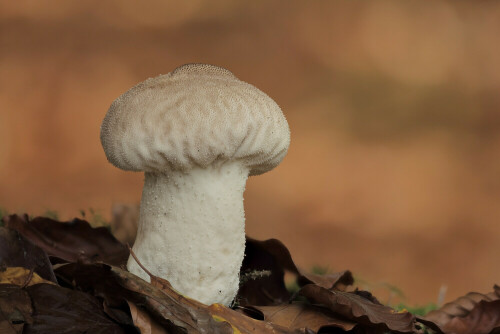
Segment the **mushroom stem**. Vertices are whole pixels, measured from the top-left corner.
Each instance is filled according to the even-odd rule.
[[[156,173],[146,172],[141,204],[138,232],[133,250],[140,262],[153,274],[167,279],[178,292],[205,303],[213,303],[230,304],[237,292],[239,284],[239,271],[244,256],[245,238],[243,196],[249,169],[236,161],[224,165],[194,168],[187,172],[176,171],[167,173]],[[134,259],[130,256],[127,267],[131,272],[149,281],[149,277],[138,265]]]

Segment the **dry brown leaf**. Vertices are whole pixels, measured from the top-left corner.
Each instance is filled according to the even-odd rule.
[[[50,256],[56,257],[68,262],[75,262],[79,261],[89,263],[98,261],[120,266],[126,263],[129,254],[127,248],[114,238],[111,234],[108,229],[104,227],[92,228],[88,222],[78,219],[63,223],[44,217],[38,217],[31,220],[26,216],[11,215],[4,220],[8,228],[18,231],[24,237],[34,244],[42,249]]]
[[[297,281],[300,286],[313,283],[329,289],[343,289],[354,282],[352,275],[349,271],[325,275],[306,274],[295,265],[290,253],[284,244],[280,241],[276,239],[272,239],[260,241],[247,237],[246,244],[245,255],[241,271],[241,276],[245,276],[252,272],[268,271],[272,274],[253,280],[249,280],[241,284],[236,300],[241,305],[279,305],[288,302],[291,296],[285,286],[284,279],[285,270],[297,275]]]
[[[56,285],[53,282],[45,280],[32,270],[27,269],[22,267],[7,267],[4,271],[0,271],[0,284],[11,284],[23,287],[29,286],[42,283],[52,284]]]
[[[424,318],[424,320],[433,322],[437,325],[446,333],[488,333],[500,325],[500,286],[494,285],[494,291],[487,294],[472,292],[453,301],[446,304],[438,310],[430,311]]]
[[[21,334],[26,324],[31,324],[33,320],[31,316],[32,312],[33,312],[30,298],[27,292],[19,287],[20,286],[5,284],[0,284],[0,333],[4,334]]]
[[[141,334],[168,334],[165,328],[158,324],[158,322],[153,319],[148,313],[140,308],[135,304],[131,302],[128,302],[132,319],[135,326],[139,329]]]
[[[291,329],[297,329],[308,328],[316,332],[327,327],[333,327],[340,328],[347,331],[351,330],[356,326],[356,322],[351,321],[334,314],[329,310],[323,307],[309,304],[295,302],[297,303],[286,304],[275,306],[253,306],[245,307],[246,310],[252,310],[258,312],[264,320]],[[244,312],[250,315],[253,313]]]
[[[240,287],[235,301],[240,305],[278,305],[287,302],[291,296],[284,283],[285,269],[274,256],[261,247],[259,243],[255,242],[251,239],[247,238],[244,258],[240,273],[240,277],[252,276],[252,273],[269,272],[269,275],[263,275],[256,279],[252,279],[240,282]]]
[[[276,239],[271,239],[260,241],[247,237],[247,247],[256,247],[270,254],[282,268],[291,272],[299,276],[298,278],[298,282],[301,286],[313,283],[327,289],[336,289],[338,285],[347,286],[352,284],[354,280],[350,271],[344,271],[336,273],[332,273],[321,275],[307,273],[299,269],[295,264],[287,247],[280,241]]]
[[[225,322],[230,324],[234,333],[249,334],[298,334],[305,333],[305,330],[287,328],[271,322],[256,320],[241,313],[235,311],[220,304],[213,304],[208,307],[208,311],[216,321]]]
[[[308,284],[314,284],[327,289],[333,289],[343,291],[349,286],[353,284],[354,280],[351,272],[347,270],[339,272],[333,273],[329,273],[322,275],[315,274],[309,273],[305,273],[302,271],[298,272],[299,275],[298,282],[300,286],[304,286]]]
[[[17,232],[0,226],[0,269],[10,267],[23,267],[32,270],[45,280],[56,282],[56,279],[51,264],[47,255],[43,250],[33,244]],[[8,217],[4,217],[3,221],[6,222]]]
[[[482,300],[475,306],[467,316],[463,317],[454,317],[442,328],[445,333],[464,334],[484,334],[493,333],[495,330],[500,333],[500,300],[490,301],[490,302]]]
[[[63,334],[84,333],[107,334],[124,334],[125,330],[121,326],[110,319],[103,310],[101,301],[93,296],[82,292],[65,288],[52,284],[42,284],[44,283],[31,286],[24,289],[29,295],[32,301],[33,309],[33,324],[26,324],[23,334],[31,334],[54,333]]]
[[[333,312],[370,328],[377,328],[404,333],[412,333],[414,330],[415,319],[413,315],[408,312],[397,312],[389,307],[375,303],[353,292],[349,292],[329,290],[313,284],[309,284],[302,288],[299,293],[308,299],[311,303],[323,305],[328,308]]]

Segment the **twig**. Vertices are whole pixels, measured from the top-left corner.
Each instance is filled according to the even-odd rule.
[[[154,275],[146,269],[138,259],[132,249],[128,243],[126,245],[129,250],[129,251],[131,255],[140,267],[142,269],[151,277],[152,277],[156,276]]]
[[[24,289],[27,285],[28,287],[28,285],[32,279],[34,274],[34,268],[31,268],[28,276],[25,281],[21,287],[21,289]]]

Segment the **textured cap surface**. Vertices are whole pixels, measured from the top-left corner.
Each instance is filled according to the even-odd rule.
[[[117,167],[125,170],[155,172],[166,172],[170,170],[188,170],[194,167],[205,167],[212,164],[223,164],[228,161],[239,161],[250,169],[250,175],[262,174],[278,165],[286,154],[290,139],[290,131],[286,120],[278,105],[267,95],[255,87],[236,78],[230,71],[217,66],[201,64],[188,64],[178,68],[168,74],[149,79],[135,86],[115,100],[110,107],[101,126],[101,141],[108,160]]]

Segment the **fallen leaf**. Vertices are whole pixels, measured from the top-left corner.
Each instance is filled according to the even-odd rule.
[[[297,329],[308,328],[316,332],[327,329],[325,327],[333,327],[340,328],[347,331],[351,330],[356,326],[356,322],[345,319],[335,314],[328,309],[324,307],[298,302],[289,304],[285,304],[277,306],[251,306],[243,308],[246,314],[251,315],[248,310],[258,312],[262,319],[272,323],[278,325],[291,329]]]
[[[370,328],[377,328],[394,331],[402,333],[412,333],[414,330],[415,319],[413,315],[408,312],[397,312],[390,307],[378,304],[366,299],[359,295],[352,292],[336,291],[327,289],[313,284],[310,284],[303,287],[298,293],[305,297],[312,303],[323,305],[335,313],[355,322],[366,326]]]
[[[276,239],[272,239],[260,241],[247,237],[246,244],[245,255],[241,271],[240,276],[248,275],[248,273],[257,272],[268,271],[272,274],[260,278],[246,281],[241,284],[237,297],[237,300],[240,305],[279,305],[288,301],[291,296],[285,286],[284,279],[285,270],[297,275],[297,283],[301,286],[313,283],[324,288],[344,290],[346,286],[351,285],[354,281],[352,275],[349,271],[324,275],[319,275],[306,273],[298,268],[294,262],[289,251],[283,243]]]
[[[269,334],[296,334],[305,333],[305,329],[292,329],[281,326],[277,324],[266,321],[262,321],[256,320],[241,313],[235,311],[220,304],[213,304],[208,307],[208,311],[215,320],[230,323],[234,334],[235,333],[250,334],[258,333]]]
[[[21,267],[7,267],[4,271],[0,271],[0,284],[10,284],[19,286],[24,288],[24,287],[42,283],[55,284],[53,282],[45,280],[31,270]]]
[[[299,269],[295,264],[287,247],[280,241],[276,239],[271,239],[260,241],[253,239],[247,237],[247,246],[252,247],[256,247],[264,251],[273,256],[273,257],[281,266],[283,268],[299,276],[298,278],[298,282],[300,286],[313,283],[327,289],[336,289],[338,285],[347,286],[351,285],[354,280],[350,271],[344,271],[336,273],[330,273],[322,275],[307,273]]]
[[[31,300],[27,292],[20,288],[19,286],[6,284],[0,284],[0,333],[11,334],[18,334],[23,333],[23,330],[26,324],[30,324],[33,321],[31,316],[32,312]]]
[[[27,324],[24,329],[24,334],[36,334],[49,333],[68,334],[72,333],[121,334],[125,333],[124,329],[107,317],[102,308],[102,304],[97,298],[85,293],[60,287],[52,284],[36,284],[25,289],[31,298],[33,307],[33,320],[32,324]]]
[[[491,333],[495,330],[500,330],[500,300],[496,300],[490,302],[482,300],[475,306],[467,316],[463,317],[454,317],[442,328],[445,333],[464,334],[486,334]]]
[[[315,274],[309,273],[305,273],[302,271],[297,272],[299,275],[298,282],[300,286],[304,286],[312,283],[327,289],[333,289],[343,291],[349,286],[353,284],[354,280],[352,273],[348,270],[334,273],[329,273],[322,275]]]
[[[135,304],[131,302],[128,302],[132,319],[134,324],[139,329],[141,334],[168,334],[165,328],[158,324],[158,322],[153,319],[147,312],[143,310]]]
[[[104,300],[102,305],[105,313],[109,317],[117,323],[128,332],[133,328],[135,334],[135,326],[133,321],[131,317],[130,308],[127,302],[122,300],[118,303],[111,305],[108,300]],[[98,295],[96,296],[102,300]]]
[[[17,232],[0,226],[0,269],[10,267],[23,267],[32,270],[42,278],[49,281],[57,282],[50,262],[48,256],[43,250],[36,246]],[[7,216],[3,221],[7,222]]]
[[[489,333],[500,326],[500,286],[494,285],[494,291],[487,294],[483,294],[475,292],[470,293],[444,305],[440,309],[429,312],[423,319],[434,323],[439,326],[442,331],[446,333],[457,333],[455,334],[468,333],[472,334],[479,333]]]
[[[125,265],[129,254],[127,248],[112,236],[108,229],[104,227],[92,228],[88,222],[78,219],[63,223],[44,217],[37,217],[30,221],[27,216],[10,215],[4,221],[8,228],[18,231],[24,237],[43,250],[50,256],[58,258],[68,262],[75,262],[80,261],[85,263],[102,262],[118,266]]]
[[[263,243],[247,237],[245,253],[240,273],[240,277],[244,277],[255,272],[267,271],[271,274],[259,278],[242,281],[237,295],[236,300],[239,305],[276,305],[288,302],[291,296],[286,287],[284,281],[285,269],[282,263],[280,263],[278,258],[266,250]]]
[[[357,287],[354,291],[350,291],[353,293],[362,297],[363,298],[368,300],[376,304],[383,305],[383,304],[379,302],[379,300],[368,291],[363,290],[359,290]]]

